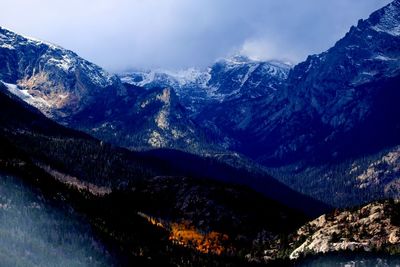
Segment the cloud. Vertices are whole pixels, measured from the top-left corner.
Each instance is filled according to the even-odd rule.
[[[333,45],[345,32],[361,18],[366,18],[372,11],[385,5],[390,0],[279,0],[149,0],[21,0],[2,2],[2,14],[0,18],[0,25],[10,28],[18,32],[58,44],[75,51],[82,56],[112,71],[120,71],[132,68],[182,68],[192,66],[204,67],[216,59],[239,51],[254,58],[263,59],[281,59],[296,62],[303,60],[308,54],[321,52]]]

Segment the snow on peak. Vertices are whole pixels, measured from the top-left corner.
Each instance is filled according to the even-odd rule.
[[[380,12],[380,16],[378,22],[374,25],[371,28],[379,32],[384,32],[389,34],[393,36],[400,36],[400,0],[396,0],[391,3],[382,9],[377,12]]]
[[[173,71],[165,71],[165,73],[169,75],[175,79],[181,87],[188,84],[195,83],[203,84],[207,82],[209,78],[209,77],[205,72],[200,70],[196,68],[189,68],[185,70]]]
[[[229,64],[244,64],[252,62],[258,62],[254,60],[252,60],[248,57],[240,54],[236,54],[231,57],[220,60]]]
[[[145,87],[150,84],[159,84],[163,86],[181,87],[186,86],[193,84],[199,85],[198,84],[206,86],[206,84],[210,78],[208,71],[203,71],[199,69],[195,68],[187,68],[189,69],[175,70],[166,70],[160,69],[145,71],[133,71],[135,72],[121,74],[121,80],[126,83],[132,84],[138,86]]]
[[[65,54],[58,58],[54,57],[50,58],[48,62],[50,62],[52,63],[59,68],[67,72],[76,64],[76,60],[72,57],[66,54]]]
[[[79,57],[78,55],[71,51],[63,48],[54,44],[26,36],[17,34],[12,31],[2,27],[0,27],[0,49],[11,49],[16,50],[20,49],[23,51],[23,47],[30,46],[39,47],[44,45],[47,49],[41,51],[37,55],[39,60],[44,62],[46,66],[56,67],[58,69],[66,73],[73,73],[78,69],[84,72],[93,84],[100,87],[106,87],[112,85],[115,80],[115,76],[110,74],[98,66]]]
[[[239,54],[235,54],[235,55],[225,58],[220,58],[215,61],[215,64],[223,64],[227,66],[229,68],[234,68],[237,66],[242,66],[248,64],[256,64],[260,63],[260,61],[254,60],[249,58],[249,57]]]
[[[62,49],[61,47],[52,43],[34,38],[32,37],[20,34],[17,34],[13,31],[2,26],[0,26],[0,42],[13,42],[17,41],[20,44],[31,43],[35,45],[39,45],[43,44],[53,49]]]

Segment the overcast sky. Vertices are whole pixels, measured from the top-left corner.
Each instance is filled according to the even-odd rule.
[[[111,71],[122,71],[131,68],[170,68],[177,69],[191,66],[204,67],[219,58],[240,52],[252,58],[265,60],[272,59],[290,61],[294,63],[304,60],[308,54],[318,53],[327,49],[346,33],[351,25],[355,25],[360,18],[367,18],[371,12],[387,4],[391,0],[67,0],[11,0],[1,2],[0,25],[30,36],[57,44],[69,49]]]

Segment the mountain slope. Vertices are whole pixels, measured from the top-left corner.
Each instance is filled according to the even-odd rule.
[[[289,75],[283,95],[279,95],[271,102],[267,101],[259,104],[258,110],[262,110],[249,124],[244,133],[252,140],[256,140],[254,152],[250,152],[262,162],[266,163],[276,161],[283,163],[306,158],[327,160],[360,154],[398,143],[400,125],[398,120],[399,110],[397,103],[400,68],[400,36],[395,34],[399,21],[399,1],[395,1],[371,15],[369,19],[360,21],[357,27],[352,27],[345,37],[336,43],[334,47],[319,55],[310,56],[306,61],[294,67]]]
[[[0,79],[7,83],[16,84],[23,89],[25,94],[32,104],[36,104],[46,115],[58,119],[78,113],[88,105],[94,101],[94,97],[98,94],[112,95],[124,92],[118,78],[107,73],[102,69],[95,65],[79,57],[75,53],[52,44],[19,35],[0,27],[0,56],[2,64],[0,66]]]
[[[35,189],[20,179],[0,173],[0,216],[1,220],[0,225],[1,238],[0,243],[0,266],[7,266],[113,266],[115,262],[93,232],[90,225],[84,217],[74,212],[66,202],[49,199],[39,190]]]

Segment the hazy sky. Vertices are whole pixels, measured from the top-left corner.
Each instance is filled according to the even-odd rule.
[[[308,54],[322,52],[331,46],[348,31],[349,27],[357,23],[359,18],[367,18],[370,13],[390,2],[390,0],[67,0],[10,0],[1,2],[0,25],[21,33],[58,44],[73,51],[111,71],[120,71],[132,68],[184,68],[190,66],[204,67],[219,58],[239,52],[256,59],[274,59],[290,61],[294,63],[304,60]]]

